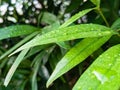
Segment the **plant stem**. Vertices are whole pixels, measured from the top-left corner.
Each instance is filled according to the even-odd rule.
[[[97,9],[104,21],[108,27],[110,26],[108,22],[102,12],[100,8],[97,8]]]

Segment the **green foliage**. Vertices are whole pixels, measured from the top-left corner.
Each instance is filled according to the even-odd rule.
[[[98,7],[100,6],[100,0],[92,0],[90,1]]]
[[[120,72],[119,70],[120,66],[119,68],[120,60],[119,62],[120,58],[120,45],[119,44],[112,47],[106,51],[95,60],[92,64],[84,73],[77,82],[76,84],[73,88],[73,90],[83,90],[87,89],[96,90],[104,90],[102,89],[109,90],[119,90],[119,86],[120,86],[119,84],[120,80],[117,78],[120,78]],[[90,81],[91,83],[88,82]]]
[[[81,0],[60,0],[59,2],[56,0],[41,0],[41,1],[36,2],[42,6],[38,9],[39,8],[31,8],[26,2],[22,3],[24,6],[24,15],[22,16],[16,13],[17,10],[14,10],[13,15],[18,22],[14,23],[12,22],[8,22],[4,21],[4,23],[0,24],[0,69],[0,80],[1,78],[0,85],[1,85],[0,90],[72,90],[119,90],[120,84],[119,85],[120,79],[120,73],[119,69],[120,65],[119,61],[120,51],[120,39],[119,35],[120,27],[120,20],[119,16],[120,16],[119,12],[120,8],[119,0],[106,1],[104,0],[89,0],[85,1]],[[30,18],[31,22],[29,26],[21,21],[25,20],[26,15],[29,17],[36,15],[35,19]],[[3,16],[0,10],[0,19],[6,20],[8,13],[7,13]],[[35,12],[41,10],[39,15]],[[3,0],[1,4],[8,2]],[[35,10],[34,13],[29,9]],[[14,5],[9,2],[11,6]],[[34,1],[33,5],[36,3]],[[112,8],[112,3],[114,4]],[[16,18],[19,16],[21,18]],[[69,17],[65,17],[68,15]]]
[[[47,87],[56,79],[63,74],[68,71],[72,68],[80,63],[84,60],[96,50],[107,41],[110,37],[111,36],[106,36],[108,37],[96,38],[88,38],[84,39],[77,44],[77,45],[70,49],[70,50],[61,60],[57,65],[53,73],[47,83]]]
[[[5,28],[0,29],[0,40],[2,40],[2,39],[10,38],[10,37],[17,37],[17,36],[27,35],[27,34],[30,34],[38,30],[39,30],[38,28],[29,25],[16,25],[16,26],[9,26],[9,27],[5,27]],[[23,29],[23,30],[22,29]],[[21,30],[22,30],[22,31]]]
[[[109,28],[99,25],[89,24],[79,24],[81,25],[76,25],[68,27],[57,29],[59,30],[52,31],[48,33],[41,35],[36,36],[35,38],[19,48],[14,52],[13,53],[13,54],[24,49],[39,45],[51,43],[56,42],[58,42],[70,40],[81,38],[94,37],[99,37],[109,35],[116,34],[114,31]]]
[[[12,77],[18,66],[23,59],[26,54],[27,53],[29,49],[26,49],[22,51],[16,59],[9,71],[5,79],[4,84],[6,86],[7,86]]]
[[[70,19],[60,26],[61,28],[64,27],[68,26],[69,25],[78,19],[86,14],[92,10],[94,9],[87,9],[82,11],[81,11],[75,15],[70,18]]]

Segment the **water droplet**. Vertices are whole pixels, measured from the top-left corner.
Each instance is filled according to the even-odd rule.
[[[102,36],[102,33],[98,33],[99,36]]]
[[[80,85],[78,88],[78,90],[82,89]]]
[[[93,73],[101,83],[102,84],[104,84],[108,79],[106,76],[96,71],[93,71]]]
[[[111,64],[110,62],[109,66],[113,65]]]

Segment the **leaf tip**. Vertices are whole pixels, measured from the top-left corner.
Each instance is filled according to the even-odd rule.
[[[8,81],[7,83],[6,78],[3,85],[6,87],[8,86]]]
[[[51,79],[49,79],[46,84],[46,86],[48,89],[50,85],[51,87],[52,83],[50,80]]]

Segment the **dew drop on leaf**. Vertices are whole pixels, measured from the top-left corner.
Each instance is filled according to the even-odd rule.
[[[104,84],[108,79],[106,76],[96,71],[93,71],[93,73],[101,83],[102,84]]]

